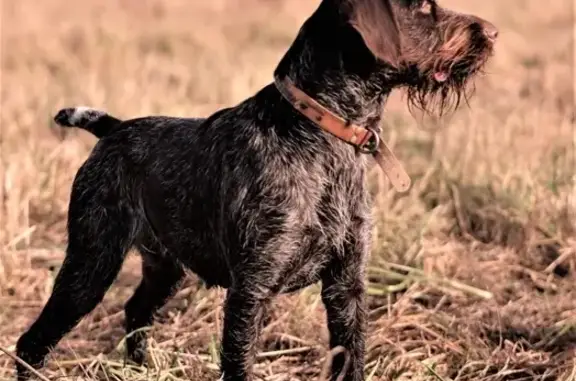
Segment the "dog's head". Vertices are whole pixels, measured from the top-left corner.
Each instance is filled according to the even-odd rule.
[[[443,8],[434,0],[335,0],[347,16],[349,24],[360,34],[366,46],[375,57],[393,69],[402,85],[407,87],[409,103],[426,110],[437,108],[441,112],[451,107],[457,107],[468,88],[474,75],[480,72],[491,55],[498,31],[493,24],[476,16],[458,13]]]

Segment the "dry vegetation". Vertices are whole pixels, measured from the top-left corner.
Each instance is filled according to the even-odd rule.
[[[366,373],[371,380],[576,380],[576,243],[574,179],[573,19],[572,0],[491,0],[467,2],[444,0],[443,4],[476,13],[496,23],[502,32],[487,76],[480,79],[470,108],[465,107],[438,129],[408,113],[399,93],[388,104],[384,137],[391,142],[415,181],[408,195],[395,195],[378,172],[371,174],[377,222],[369,279],[371,312]],[[56,131],[50,118],[59,107],[82,104],[103,108],[124,118],[154,113],[177,115],[206,115],[222,106],[237,103],[271,80],[272,71],[302,22],[318,4],[313,0],[124,0],[120,1],[8,0],[3,4],[2,25],[1,186],[0,201],[0,347],[12,353],[16,339],[38,314],[49,293],[66,244],[65,221],[71,180],[96,140],[84,131]],[[60,342],[42,373],[49,378],[79,376],[87,380],[215,380],[223,291],[205,291],[193,275],[160,315],[150,334],[151,361],[148,369],[123,366],[123,305],[140,279],[137,255],[131,256],[103,303]],[[325,321],[317,286],[296,295],[278,298],[272,323],[264,331],[256,371],[263,380],[318,380],[327,355]],[[0,351],[0,380],[12,379],[13,360]]]

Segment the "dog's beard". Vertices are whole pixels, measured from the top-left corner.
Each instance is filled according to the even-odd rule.
[[[457,38],[453,38],[443,45],[438,51],[411,65],[407,73],[409,79],[407,89],[407,102],[411,111],[420,110],[426,114],[440,118],[455,111],[464,100],[467,104],[475,89],[473,80],[482,72],[485,65],[492,54],[492,47],[483,37],[476,37],[471,33],[466,33]]]

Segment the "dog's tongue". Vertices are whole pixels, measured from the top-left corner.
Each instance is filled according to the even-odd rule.
[[[434,79],[438,82],[443,82],[447,80],[449,76],[449,73],[445,71],[439,71],[434,73]]]

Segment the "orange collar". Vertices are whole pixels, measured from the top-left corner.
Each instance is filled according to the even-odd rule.
[[[359,126],[351,123],[334,114],[294,85],[292,81],[287,77],[282,80],[275,77],[275,85],[282,95],[288,101],[300,112],[323,129],[344,141],[356,147],[360,152],[372,154],[375,160],[389,179],[391,183],[398,192],[405,192],[411,187],[411,179],[391,150],[380,138],[377,132],[372,129]]]

